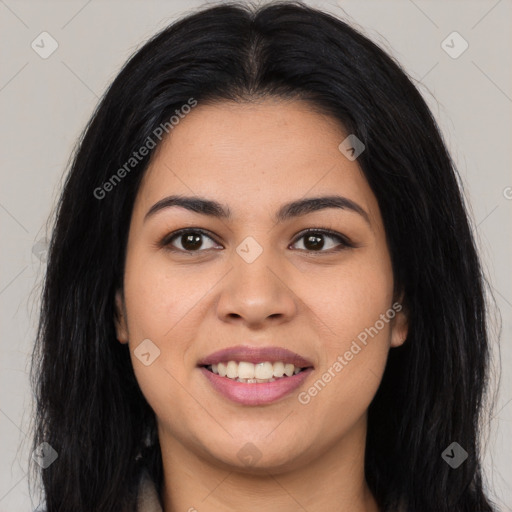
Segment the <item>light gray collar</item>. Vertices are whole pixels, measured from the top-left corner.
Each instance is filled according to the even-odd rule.
[[[139,487],[137,501],[137,512],[164,512],[160,502],[156,487],[153,481],[149,476],[146,470],[142,475]]]

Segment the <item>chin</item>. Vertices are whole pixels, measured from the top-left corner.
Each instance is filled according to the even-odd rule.
[[[255,474],[284,473],[297,468],[297,464],[307,463],[303,445],[298,443],[295,436],[288,436],[294,439],[294,446],[284,446],[280,440],[275,440],[271,442],[260,435],[255,435],[254,437],[248,436],[234,440],[230,439],[224,443],[220,443],[216,440],[206,444],[204,448],[210,461],[224,470]]]

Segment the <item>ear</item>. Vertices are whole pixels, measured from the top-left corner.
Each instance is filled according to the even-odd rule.
[[[408,333],[408,316],[403,305],[403,293],[399,300],[394,302],[391,309],[395,311],[395,316],[392,321],[391,328],[391,347],[398,347],[402,345],[406,341]]]
[[[115,296],[115,311],[114,320],[116,332],[116,337],[120,343],[128,343],[128,331],[126,317],[126,310],[122,290],[117,290]]]

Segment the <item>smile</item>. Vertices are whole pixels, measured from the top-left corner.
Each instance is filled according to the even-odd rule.
[[[198,368],[216,393],[229,401],[251,406],[271,404],[289,395],[301,385],[313,371],[313,363],[304,357],[283,347],[273,346],[261,346],[239,345],[218,351],[203,358],[198,361]]]

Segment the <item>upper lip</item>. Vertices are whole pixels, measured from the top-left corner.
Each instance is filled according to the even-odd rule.
[[[206,366],[223,362],[232,361],[244,361],[253,363],[268,362],[276,362],[280,361],[286,364],[291,363],[296,367],[305,368],[314,366],[311,362],[298,354],[282,347],[272,346],[262,347],[246,346],[240,345],[217,351],[201,359],[198,364],[200,366]]]

